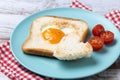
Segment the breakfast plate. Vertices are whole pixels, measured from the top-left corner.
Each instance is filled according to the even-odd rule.
[[[34,72],[41,75],[54,78],[67,79],[81,78],[93,75],[103,71],[109,67],[116,61],[119,56],[120,52],[119,50],[120,40],[119,42],[120,37],[119,32],[115,26],[108,20],[99,14],[84,10],[80,9],[72,8],[53,8],[55,9],[50,9],[38,12],[30,16],[25,19],[20,23],[17,26],[14,30],[11,37],[10,41],[11,45],[10,46],[13,54],[17,61],[26,68],[33,72]],[[37,18],[37,17],[44,16],[44,15],[48,15],[65,17],[79,19],[85,20],[88,23],[89,27],[89,32],[87,36],[86,40],[90,37],[92,36],[91,29],[97,24],[102,24],[105,28],[106,29],[111,31],[115,34],[115,38],[113,42],[111,44],[107,45],[104,46],[104,48],[98,51],[93,51],[93,55],[89,58],[83,58],[78,60],[68,61],[64,61],[53,58],[44,57],[24,54],[21,48],[21,47],[23,43],[29,35],[30,26],[31,26],[33,20]]]

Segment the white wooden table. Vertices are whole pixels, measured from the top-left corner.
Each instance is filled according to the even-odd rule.
[[[72,0],[0,0],[0,44],[2,44],[4,42],[8,41],[10,38],[10,36],[13,30],[20,21],[21,21],[28,16],[39,11],[49,8],[62,7],[68,7],[70,5],[71,1]],[[83,3],[87,5],[93,9],[93,12],[96,12],[103,15],[108,13],[109,12],[113,10],[118,9],[120,10],[120,0],[79,0]],[[117,62],[111,67],[105,71],[95,76],[93,76],[89,78],[85,78],[84,80],[120,80],[120,76],[119,78],[120,72],[120,65],[117,64],[120,64],[120,60]],[[6,77],[1,73],[0,74],[0,80],[9,80],[8,78],[4,78]]]

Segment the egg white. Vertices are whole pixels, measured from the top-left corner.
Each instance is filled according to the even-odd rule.
[[[66,27],[61,29],[65,34],[69,34],[74,32],[74,29],[69,27]]]
[[[55,25],[45,25],[47,26],[43,26],[41,30],[41,32],[43,32],[47,29],[49,28],[53,28],[61,30],[63,32],[64,32],[65,35],[67,35],[74,32],[75,30],[73,28],[69,27],[69,26],[64,28],[60,28]]]
[[[47,29],[50,28],[54,28],[59,29],[54,25],[45,25],[47,26],[43,26],[41,29],[41,32],[43,32]]]

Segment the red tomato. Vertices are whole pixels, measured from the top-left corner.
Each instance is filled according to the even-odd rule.
[[[100,33],[106,30],[104,28],[101,24],[97,24],[92,30],[92,34],[95,36],[100,36]]]
[[[104,41],[105,44],[107,44],[111,43],[114,39],[114,33],[110,31],[105,31],[101,33],[100,36]]]
[[[88,41],[92,46],[94,51],[95,50],[99,50],[104,46],[104,42],[103,39],[99,38],[101,37],[94,36],[96,37],[92,37],[88,39]]]

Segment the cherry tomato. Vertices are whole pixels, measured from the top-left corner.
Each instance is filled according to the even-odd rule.
[[[102,49],[103,45],[104,47],[104,43],[103,39],[99,38],[101,37],[94,36],[96,37],[92,37],[88,39],[88,42],[92,45],[93,49],[94,50],[98,50]]]
[[[92,30],[92,34],[95,36],[100,36],[100,33],[105,31],[104,27],[100,24],[97,24]]]
[[[101,33],[100,36],[104,41],[105,44],[107,44],[111,43],[114,39],[114,33],[110,31],[105,31]]]

